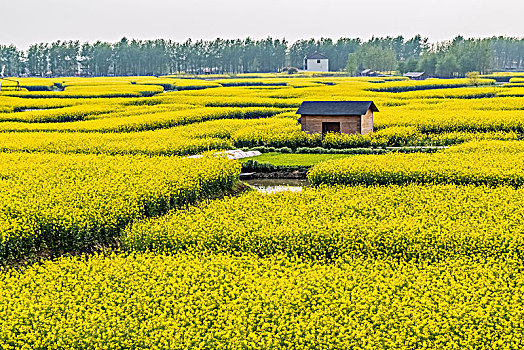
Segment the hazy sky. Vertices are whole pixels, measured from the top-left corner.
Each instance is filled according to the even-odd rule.
[[[72,39],[92,42],[98,40],[114,42],[125,36],[129,38],[148,39],[162,38],[180,41],[188,39],[241,38],[285,37],[290,43],[298,39],[329,37],[335,39],[342,37],[358,37],[367,39],[372,36],[401,35],[410,37],[418,33],[429,38],[433,42],[452,39],[457,34],[478,37],[503,35],[524,37],[524,0],[358,0],[268,0],[260,1],[238,0],[0,0],[0,44],[13,44],[25,50],[32,43]]]

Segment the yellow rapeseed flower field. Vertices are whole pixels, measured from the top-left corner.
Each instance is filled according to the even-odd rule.
[[[344,256],[371,257],[387,257],[405,260],[426,260],[435,261],[458,256],[495,257],[506,255],[520,256],[524,248],[524,209],[521,204],[524,199],[524,190],[505,186],[494,188],[482,186],[432,185],[411,185],[407,186],[349,187],[324,187],[304,190],[300,193],[285,192],[269,196],[257,192],[221,201],[214,201],[182,211],[173,211],[165,216],[136,222],[125,230],[125,242],[130,249],[169,252],[189,251],[233,254],[248,253],[264,256],[276,254],[329,261]]]
[[[431,79],[415,82],[402,77],[345,77],[343,73],[324,74],[301,72],[297,74],[267,73],[191,76],[19,78],[19,83],[5,81],[0,92],[0,349],[521,349],[524,319],[523,239],[524,161],[524,88],[521,73],[497,73],[477,79]],[[238,184],[242,163],[217,156],[219,150],[256,147],[262,151],[354,153],[356,147],[370,153],[384,153],[403,146],[402,151],[420,151],[419,146],[452,146],[433,153],[354,155],[317,164],[308,173],[313,186],[298,193],[258,194]],[[374,132],[366,135],[308,134],[301,131],[295,109],[304,101],[374,101],[380,111],[374,114]],[[512,80],[501,86],[493,83],[502,76]],[[204,157],[181,158],[198,153]]]
[[[279,257],[261,259],[255,256],[135,254],[125,255],[97,255],[86,258],[64,258],[0,273],[0,346],[7,350],[30,349],[319,349],[522,349],[524,278],[520,272],[524,268],[521,258],[494,259],[457,258],[431,264],[398,262],[390,259],[350,259],[329,264],[323,264]]]
[[[478,141],[471,146],[465,143],[464,148],[460,146],[432,154],[422,153],[403,154],[399,153],[391,153],[380,155],[368,155],[327,161],[319,164],[312,168],[308,174],[309,180],[314,184],[364,184],[368,185],[381,184],[431,183],[443,183],[489,185],[491,186],[504,185],[519,187],[524,185],[524,141]]]
[[[233,161],[212,157],[197,159],[184,159],[172,157],[86,155],[69,155],[46,153],[0,153],[0,246],[0,259],[16,258],[28,254],[48,250],[55,252],[81,249],[95,244],[109,241],[118,235],[125,225],[136,219],[163,214],[170,209],[183,206],[232,188],[238,178],[239,164]]]

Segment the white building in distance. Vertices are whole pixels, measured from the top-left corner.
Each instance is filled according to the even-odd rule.
[[[329,68],[329,64],[328,59],[327,57],[317,52],[312,53],[314,54],[310,54],[305,57],[304,62],[304,70],[309,71],[324,72],[328,72]]]

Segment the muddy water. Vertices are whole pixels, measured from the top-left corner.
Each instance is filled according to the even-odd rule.
[[[275,179],[253,179],[243,180],[243,182],[249,185],[258,191],[263,193],[270,194],[285,191],[299,192],[305,187],[309,187],[309,182],[305,179],[281,179],[277,178]]]

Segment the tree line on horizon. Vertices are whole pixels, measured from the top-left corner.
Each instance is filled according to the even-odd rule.
[[[27,51],[19,50],[15,45],[0,45],[0,67],[5,66],[5,76],[71,76],[75,75],[94,76],[165,75],[175,73],[201,74],[277,72],[286,67],[303,68],[304,57],[314,52],[322,53],[329,58],[329,71],[346,71],[354,76],[364,69],[386,72],[395,71],[402,73],[410,71],[425,71],[429,76],[442,77],[462,76],[471,71],[487,73],[497,70],[524,70],[524,38],[505,37],[477,38],[467,39],[459,35],[450,41],[433,44],[418,34],[411,38],[406,40],[403,36],[391,37],[374,37],[367,41],[356,38],[341,38],[335,41],[329,38],[298,40],[291,45],[284,39],[243,39],[187,40],[182,43],[162,39],[152,40],[139,40],[123,38],[115,43],[104,42],[56,41],[52,43],[40,43],[31,45]]]

